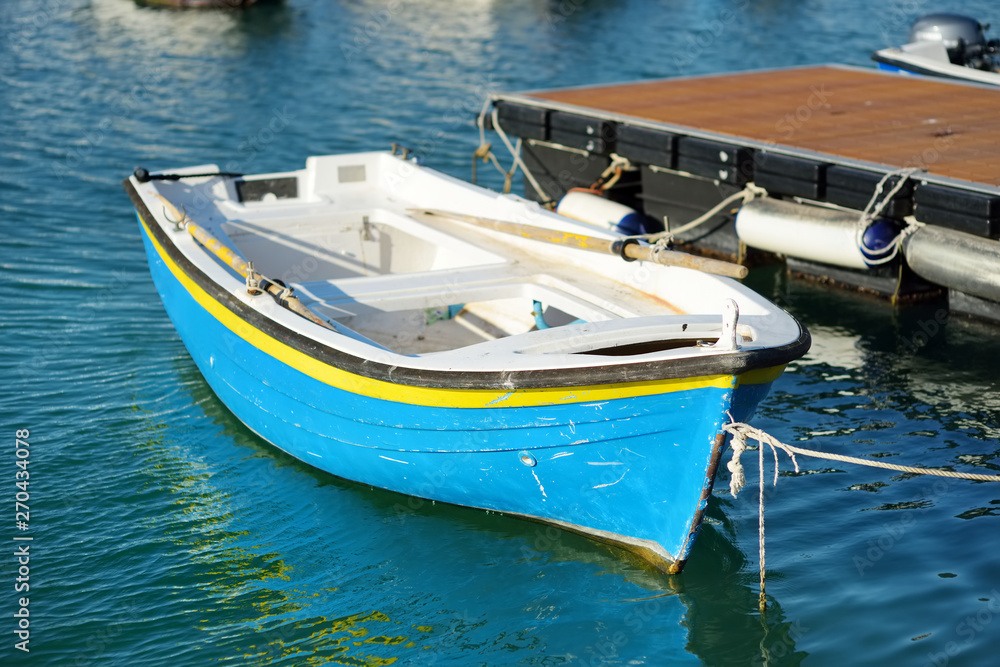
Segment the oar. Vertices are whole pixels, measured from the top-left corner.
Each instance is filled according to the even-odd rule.
[[[409,209],[410,212],[463,222],[513,235],[538,241],[620,256],[628,261],[637,259],[670,266],[675,266],[740,279],[745,278],[749,271],[745,266],[708,258],[701,257],[648,245],[640,245],[637,239],[608,239],[554,230],[536,226],[434,209]]]
[[[180,213],[172,203],[161,195],[157,193],[164,205],[174,217],[175,221],[187,220],[184,224],[184,228],[202,245],[243,277],[248,278],[253,271],[249,262],[245,260],[205,229],[192,221],[184,214]],[[278,302],[293,312],[324,328],[337,330],[327,322],[320,318],[303,304],[292,294],[290,289],[277,283],[257,273],[260,279],[259,289],[275,296]]]

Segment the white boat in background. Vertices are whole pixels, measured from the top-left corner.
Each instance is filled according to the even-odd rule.
[[[984,33],[990,26],[981,24],[976,19],[956,14],[938,13],[924,16],[917,20],[911,28],[909,42],[899,47],[884,48],[871,55],[880,69],[905,73],[948,78],[990,85],[1000,85],[997,56],[1000,51],[1000,41],[995,39],[987,40]]]
[[[809,335],[792,316],[731,278],[676,265],[704,262],[544,210],[531,201],[478,188],[385,152],[310,158],[300,171],[252,176],[219,173],[213,165],[157,174],[139,170],[123,183],[137,211],[154,282],[181,338],[210,386],[235,415],[261,437],[312,466],[358,482],[438,501],[497,511],[553,524],[626,547],[666,571],[678,572],[688,557],[705,510],[725,442],[724,423],[747,420],[787,363],[808,351]],[[744,268],[717,262],[719,270]]]

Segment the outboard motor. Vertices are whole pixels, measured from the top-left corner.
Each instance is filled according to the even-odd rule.
[[[950,62],[954,64],[982,70],[995,71],[994,57],[1000,50],[1000,41],[995,39],[987,41],[984,34],[990,25],[983,25],[973,18],[961,15],[948,13],[936,13],[921,17],[911,27],[909,43],[922,42],[940,42],[946,48]]]

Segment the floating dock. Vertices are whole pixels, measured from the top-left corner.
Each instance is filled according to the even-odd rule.
[[[843,66],[819,66],[494,95],[483,125],[521,139],[526,195],[542,202],[557,201],[573,188],[591,188],[614,163],[627,165],[604,195],[679,230],[674,240],[696,251],[744,261],[754,248],[785,256],[790,271],[905,299],[947,294],[951,310],[1000,321],[1000,112],[1000,89]],[[876,216],[891,233],[889,246],[876,240],[873,247],[898,248],[880,262],[870,257],[866,246],[857,260],[824,254],[856,228],[858,239]],[[693,229],[680,229],[747,187],[765,189],[767,205],[758,200],[724,209]]]

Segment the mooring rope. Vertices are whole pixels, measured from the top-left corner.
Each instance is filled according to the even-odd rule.
[[[924,170],[917,167],[896,169],[883,175],[876,187],[871,198],[859,218],[856,230],[858,248],[864,253],[866,263],[871,266],[885,264],[892,261],[898,254],[906,236],[917,230],[922,224],[913,219],[886,246],[891,249],[886,256],[879,258],[873,258],[877,253],[886,252],[886,248],[877,249],[869,247],[864,241],[864,234],[867,229],[882,213],[885,208],[913,175]],[[892,177],[899,177],[883,198],[882,194],[887,183]]]
[[[918,166],[909,168],[903,168],[887,172],[880,180],[875,189],[859,220],[859,227],[865,227],[880,215],[886,206],[905,184],[910,177],[921,170]],[[878,200],[887,182],[894,177],[900,177],[882,200]]]
[[[492,128],[498,135],[513,158],[514,164],[510,171],[510,176],[506,176],[507,172],[500,171],[508,178],[512,177],[518,167],[535,190],[543,200],[541,204],[545,206],[554,206],[555,202],[542,187],[525,164],[520,154],[522,142],[519,137],[516,146],[512,143],[500,125],[499,118],[499,110],[495,105],[491,114]],[[477,120],[480,131],[481,145],[485,143],[485,122],[486,114],[490,113],[488,107],[492,100],[488,98]]]
[[[589,191],[595,194],[603,196],[604,192],[614,186],[620,179],[623,173],[634,169],[634,167],[629,159],[611,152],[609,164],[593,184],[586,188],[574,188],[569,191]]]
[[[695,228],[710,220],[726,208],[739,201],[741,206],[758,197],[766,197],[768,194],[766,190],[752,183],[747,183],[743,189],[728,196],[697,218],[675,229],[670,229],[660,232],[632,237],[653,243],[665,239],[670,239],[677,235]]]
[[[758,511],[760,582],[759,608],[762,613],[766,609],[765,586],[765,539],[764,516],[764,463],[763,454],[765,445],[771,447],[775,461],[773,485],[777,484],[779,463],[777,450],[780,449],[789,455],[798,473],[799,467],[796,454],[806,456],[915,474],[936,476],[987,482],[1000,482],[1000,475],[987,475],[901,465],[880,461],[824,452],[797,447],[783,443],[764,431],[740,422],[732,422],[721,427],[723,431],[732,435],[731,446],[733,450],[732,459],[726,464],[731,473],[730,492],[734,498],[745,485],[745,473],[739,457],[748,449],[747,440],[751,438],[758,441],[759,481],[759,504]]]
[[[517,152],[514,156],[512,164],[509,170],[504,169],[496,156],[492,151],[492,144],[486,141],[485,128],[485,120],[492,100],[487,98],[477,120],[480,138],[480,144],[474,153],[472,159],[472,183],[477,184],[477,160],[482,159],[484,163],[491,162],[500,174],[504,175],[504,194],[510,193],[512,180],[518,168],[519,156],[522,141],[519,137],[514,148]]]
[[[766,609],[765,576],[765,544],[764,521],[764,469],[763,446],[758,446],[758,461],[759,473],[758,488],[759,486],[758,511],[759,549],[759,572],[760,586],[758,603],[759,611],[763,613]],[[777,475],[777,462],[774,470]]]
[[[477,185],[477,160],[482,159],[484,163],[492,163],[499,173],[504,176],[503,194],[507,194],[511,193],[512,179],[515,174],[517,169],[517,165],[516,160],[509,170],[505,170],[500,164],[496,156],[492,151],[492,144],[488,143],[482,143],[473,154],[472,161],[472,177],[471,181],[473,185]]]
[[[738,454],[746,449],[746,438],[752,438],[763,444],[771,446],[774,450],[781,449],[789,455],[795,465],[795,470],[799,470],[795,454],[909,473],[971,480],[977,481],[1000,482],[1000,475],[988,475],[950,471],[934,468],[926,468],[894,464],[886,462],[800,448],[780,442],[772,436],[761,430],[744,423],[731,423],[723,426],[722,430],[733,435],[734,461],[739,467]],[[742,441],[742,448],[737,450],[737,441]],[[777,483],[777,469],[775,469],[774,485]],[[778,453],[775,451],[776,463]],[[735,496],[742,484],[733,495]]]

